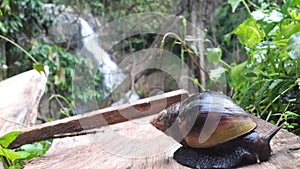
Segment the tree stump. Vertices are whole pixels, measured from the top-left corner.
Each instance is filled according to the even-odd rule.
[[[80,136],[57,139],[54,140],[53,144],[47,154],[42,157],[35,158],[27,162],[25,169],[33,169],[37,168],[46,169],[61,169],[68,168],[81,169],[98,168],[117,169],[166,168],[186,169],[188,168],[179,164],[173,159],[173,154],[181,145],[152,126],[148,123],[153,117],[153,115],[150,116],[107,126],[97,129],[97,133]],[[265,168],[300,168],[300,138],[297,136],[283,129],[281,129],[277,135],[271,140],[271,146],[273,151],[270,159],[266,162],[242,167],[243,168],[264,169]],[[268,133],[276,127],[254,116],[250,116],[258,125],[257,130],[262,134]]]

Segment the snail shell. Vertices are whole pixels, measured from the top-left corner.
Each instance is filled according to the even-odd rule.
[[[181,103],[173,104],[151,121],[151,124],[171,137],[184,145],[174,153],[174,159],[181,164],[194,168],[229,168],[268,160],[271,152],[271,149],[269,144],[271,139],[280,129],[283,125],[270,133],[266,136],[260,137],[258,133],[254,131],[256,124],[252,121],[247,113],[235,103],[234,103],[230,97],[214,92],[208,91],[193,95]]]
[[[150,122],[158,129],[165,132],[176,140],[183,143],[185,145],[196,148],[205,148],[212,147],[221,143],[234,139],[251,131],[256,127],[256,124],[251,120],[246,112],[232,101],[229,97],[215,92],[209,91],[193,95],[184,101],[181,105],[177,103],[171,106],[157,118]],[[177,140],[181,138],[182,140]]]
[[[178,117],[180,121],[180,129],[181,133],[188,133],[184,138],[185,143],[190,147],[199,148],[204,148],[211,147],[236,138],[240,136],[250,132],[256,127],[256,123],[253,122],[245,111],[236,104],[228,97],[224,95],[214,92],[204,92],[197,95],[192,96],[183,102],[179,111]]]

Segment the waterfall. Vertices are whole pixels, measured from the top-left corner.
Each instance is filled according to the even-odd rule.
[[[99,42],[95,33],[87,21],[82,18],[79,18],[80,23],[81,27],[81,36],[83,37],[82,42],[86,50],[88,50],[92,55],[91,54],[91,59],[97,63],[99,63],[99,70],[104,76],[103,85],[108,88],[111,92],[124,81],[126,77],[118,66],[112,59],[110,55],[102,49],[98,42]],[[124,99],[121,99],[113,104],[114,105],[118,105],[122,104],[127,100],[130,102],[134,101],[139,99],[139,98],[138,94],[134,91],[129,91],[124,95],[128,98]],[[108,95],[104,96],[105,97]]]
[[[102,74],[103,72],[104,78],[104,82],[103,80],[104,86],[106,86],[110,90],[114,90],[117,86],[121,84],[121,82],[125,79],[125,75],[122,72],[122,71],[117,65],[111,58],[109,54],[102,49],[98,43],[97,36],[95,36],[95,33],[89,24],[84,19],[80,18],[79,18],[81,26],[81,36],[83,37],[82,41],[84,46],[92,55],[92,60],[99,64],[99,69]]]

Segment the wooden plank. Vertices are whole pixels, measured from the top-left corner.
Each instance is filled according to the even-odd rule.
[[[22,145],[39,141],[57,137],[69,133],[80,132],[84,130],[88,130],[105,126],[122,122],[146,116],[157,113],[164,109],[171,104],[180,101],[189,96],[186,90],[182,90],[175,91],[152,97],[140,100],[133,103],[129,103],[121,106],[107,108],[80,115],[75,116],[43,124],[26,129],[24,133],[18,136],[16,140],[8,147],[12,148],[16,148]]]
[[[45,86],[46,86],[47,78],[44,73],[39,73],[35,70],[32,70],[25,72],[12,77],[0,82],[0,136],[6,133],[14,130],[26,128],[33,125],[35,123],[37,116],[37,111],[39,102],[44,92]],[[47,73],[49,68],[45,67]]]
[[[51,148],[45,156],[34,159],[27,162],[25,169],[33,169],[37,168],[44,169],[62,169],[67,168],[82,169],[96,168],[119,169],[127,169],[153,168],[157,169],[164,168],[188,169],[178,163],[172,158],[173,152],[181,146],[171,138],[166,136],[148,123],[154,116],[141,119],[126,122],[104,127],[95,135],[89,135],[65,138],[61,139],[55,139]],[[289,168],[300,168],[300,140],[298,136],[281,129],[271,142],[273,152],[269,161],[257,164],[241,167],[251,169],[261,169],[270,168],[274,169]],[[276,127],[256,117],[252,117],[258,125],[258,130],[264,135]],[[127,141],[120,136],[134,138]],[[111,132],[118,133],[112,136]]]

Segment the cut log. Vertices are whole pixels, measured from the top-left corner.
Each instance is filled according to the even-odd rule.
[[[0,135],[4,135],[5,133],[10,132],[14,130],[18,130],[32,126],[35,122],[37,117],[38,111],[37,111],[40,100],[44,92],[47,80],[47,76],[43,73],[39,73],[35,70],[31,70],[12,77],[0,82]],[[3,168],[2,162],[0,160],[0,168]],[[49,68],[45,67],[47,73]]]
[[[101,131],[96,134],[82,136],[70,137],[59,139],[55,139],[49,151],[44,156],[28,161],[24,169],[34,169],[38,168],[43,169],[63,169],[67,168],[80,169],[89,169],[93,168],[106,169],[130,169],[155,168],[160,169],[169,168],[171,169],[176,168],[180,169],[185,168],[172,160],[172,153],[181,145],[176,142],[159,131],[154,128],[149,122],[152,117],[147,117],[134,121],[136,122],[130,121],[101,128]]]
[[[35,70],[32,70],[22,73],[0,82],[0,127],[0,136],[6,133],[14,130],[26,128],[35,124],[37,116],[37,110],[39,102],[44,92],[46,84],[47,78],[44,73],[40,73]],[[46,73],[49,68],[45,67]]]
[[[149,121],[154,117],[147,117],[142,119],[130,121],[104,127],[97,134],[93,134],[82,136],[71,137],[59,139],[55,139],[50,149],[46,155],[31,160],[27,162],[25,169],[33,169],[37,168],[44,169],[62,169],[66,168],[81,169],[99,168],[114,169],[123,169],[128,168],[132,169],[149,168],[165,168],[188,169],[188,168],[177,163],[173,158],[174,151],[182,145],[176,142],[172,138],[165,135],[149,124]],[[257,164],[245,166],[240,168],[257,169],[261,169],[270,168],[274,169],[289,168],[300,168],[300,140],[298,136],[281,129],[277,135],[271,141],[272,152],[270,160]],[[257,129],[263,134],[267,133],[277,127],[253,116],[253,119],[258,125]]]
[[[172,104],[180,101],[188,97],[188,92],[184,90],[175,91],[152,97],[140,100],[133,103],[127,104],[120,106],[107,108],[80,115],[75,116],[39,125],[26,129],[24,133],[20,135],[10,144],[9,148],[16,148],[22,145],[39,141],[63,136],[68,136],[74,133],[84,131],[122,122],[150,115],[155,114],[166,108],[168,106]]]

